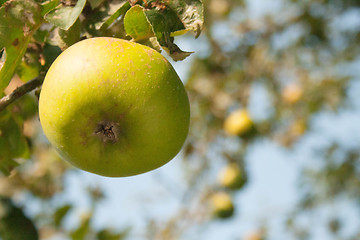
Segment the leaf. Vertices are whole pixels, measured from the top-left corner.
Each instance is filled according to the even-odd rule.
[[[201,0],[173,0],[168,3],[171,9],[174,10],[181,21],[184,25],[187,31],[188,30],[193,31],[196,35],[197,38],[200,34],[203,27],[204,21],[203,5]]]
[[[161,52],[161,47],[156,37],[150,37],[149,39],[145,39],[137,42],[143,45],[149,46],[150,47],[154,49],[159,52]]]
[[[77,21],[67,30],[59,29],[59,36],[62,41],[63,45],[59,47],[61,47],[61,49],[67,48],[68,47],[79,41],[80,39],[81,24],[79,19],[77,19]]]
[[[187,57],[191,55],[194,52],[187,52],[183,51],[175,44],[170,40],[170,41],[163,45],[163,49],[169,54],[174,61],[178,61],[183,60]]]
[[[6,48],[5,49],[6,58],[0,70],[0,92],[2,92],[9,83],[15,71],[26,51],[28,43],[33,33],[42,23],[42,19],[40,6],[32,0],[14,0],[12,1],[8,1],[1,6],[0,11],[0,49]]]
[[[11,105],[9,106],[12,106],[11,111],[17,114],[17,116],[21,117],[21,119],[26,120],[35,116],[38,112],[38,103],[36,98],[34,95],[26,94],[20,98]]]
[[[155,36],[155,35],[154,31],[147,18],[144,12],[144,8],[138,5],[134,5],[136,6],[131,7],[129,11],[127,11],[127,12],[124,19],[124,25],[126,33],[130,36],[136,41],[145,40],[143,39],[148,39],[151,37]]]
[[[12,170],[20,164],[10,158],[1,158],[1,155],[0,157],[0,171],[3,175],[8,176],[9,176]]]
[[[14,74],[15,71],[17,67],[21,62],[21,60],[26,51],[28,43],[30,39],[28,38],[23,38],[22,37],[21,42],[17,42],[18,40],[15,41],[19,44],[15,47],[10,47],[6,48],[5,52],[6,56],[5,61],[2,66],[0,70],[0,91],[2,92],[6,87],[9,83]]]
[[[118,10],[114,13],[100,26],[100,30],[104,31],[105,30],[117,19],[121,16],[125,14],[130,8],[130,5],[128,1],[124,2]]]
[[[59,27],[64,30],[68,30],[75,22],[78,18],[82,11],[85,5],[86,1],[87,0],[79,0],[74,7],[64,6],[54,9],[45,15],[45,19],[49,22]]]
[[[38,232],[34,224],[24,213],[22,209],[14,205],[10,198],[0,197],[0,207],[1,211],[0,220],[0,235],[2,240],[24,240],[22,239],[31,240],[38,240],[39,236]]]
[[[146,16],[153,28],[158,42],[163,48],[172,58],[175,61],[183,60],[187,57],[193,53],[191,52],[183,52],[174,42],[174,38],[170,36],[172,33],[177,32],[186,31],[185,27],[176,14],[173,10],[167,9],[161,12],[155,9],[145,11]]]
[[[22,134],[22,130],[18,123],[10,112],[6,110],[0,111],[0,169],[4,170],[4,174],[10,173],[6,170],[9,170],[17,165],[12,159],[17,158],[23,157],[25,158],[29,157],[29,152],[28,145],[26,139]]]
[[[155,9],[151,9],[153,10],[149,10],[145,11],[146,16],[151,24],[158,38],[161,38],[162,33],[166,33],[170,36],[170,33],[179,31],[184,30],[185,30],[185,28],[183,24],[178,17],[174,11],[170,9],[166,9],[163,11],[159,11]]]
[[[90,216],[86,216],[82,221],[80,225],[75,231],[71,232],[71,236],[72,240],[81,240],[85,239],[86,236],[90,229],[90,220],[91,220]]]
[[[67,204],[63,206],[62,206],[57,209],[56,210],[53,216],[55,226],[59,227],[61,224],[64,218],[67,214],[72,208],[72,205],[68,204]]]
[[[0,0],[0,7],[7,1],[9,0]]]
[[[106,1],[99,7],[93,10],[86,13],[86,17],[82,23],[84,29],[89,37],[101,36],[104,37],[106,36],[118,38],[125,38],[126,34],[124,28],[122,19],[127,11],[130,7],[129,2],[124,0],[116,0],[114,1]]]
[[[44,57],[45,63],[45,68],[48,68],[61,53],[62,52],[60,48],[57,46],[52,45],[48,44],[45,44],[43,50]]]
[[[128,233],[128,231],[126,230],[122,232],[118,233],[115,232],[109,229],[103,229],[98,232],[97,231],[96,238],[98,240],[120,240],[125,239]]]
[[[32,55],[28,53],[24,55],[25,60],[22,61],[18,67],[16,72],[20,78],[23,82],[26,82],[38,76],[40,71],[40,68],[41,66],[39,62],[36,58],[39,55]]]
[[[41,15],[43,16],[49,12],[54,9],[59,5],[60,1],[58,0],[50,0],[41,4]]]

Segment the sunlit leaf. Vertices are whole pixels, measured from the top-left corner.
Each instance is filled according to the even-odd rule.
[[[26,51],[28,43],[32,35],[42,22],[41,11],[40,6],[35,2],[31,0],[15,0],[4,3],[0,9],[0,49],[5,48],[6,57],[3,65],[0,70],[0,93],[8,85],[15,71]]]
[[[196,36],[199,36],[202,29],[203,28],[204,20],[203,5],[201,0],[189,0],[185,1],[181,0],[175,0],[173,1],[169,1],[169,5],[171,9],[175,11],[181,21],[184,25],[186,29],[195,32]]]
[[[100,29],[103,30],[107,29],[113,22],[121,16],[122,16],[130,9],[130,5],[128,1],[124,2],[118,10],[114,13],[101,25]]]
[[[87,0],[79,0],[74,7],[66,6],[59,7],[51,11],[45,15],[45,19],[49,22],[59,27],[64,30],[68,30],[75,22],[78,18],[82,11],[85,5],[86,1]]]
[[[144,12],[144,8],[138,5],[135,5],[128,11],[127,12],[124,19],[124,25],[126,33],[130,36],[136,41],[141,41],[139,40],[147,39],[154,36],[155,34],[152,27],[149,22]]]
[[[41,15],[43,16],[49,12],[54,9],[59,5],[60,1],[61,0],[51,0],[47,1],[41,4]]]
[[[163,11],[159,11],[155,9],[145,11],[146,16],[150,23],[156,35],[157,41],[166,52],[171,56],[174,61],[182,60],[189,56],[193,52],[183,52],[174,42],[174,38],[170,36],[173,32],[186,31],[183,24],[175,13],[175,12],[170,9]]]

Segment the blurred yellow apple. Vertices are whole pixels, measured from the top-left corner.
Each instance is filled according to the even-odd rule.
[[[282,97],[283,101],[289,104],[293,104],[299,101],[303,94],[303,90],[300,85],[293,83],[294,84],[290,84],[285,87],[282,92]]]
[[[213,213],[214,216],[218,218],[228,218],[232,216],[234,212],[234,206],[231,197],[228,193],[224,192],[217,192],[212,195],[210,199],[211,204]]]
[[[223,186],[233,190],[238,189],[239,189],[243,186],[246,181],[246,179],[244,171],[235,163],[231,163],[225,167],[219,172],[218,179],[219,183]]]
[[[234,111],[225,119],[224,125],[224,129],[227,134],[232,135],[237,135],[241,136],[247,133],[253,129],[254,125],[249,114],[247,110],[243,109],[239,109]]]

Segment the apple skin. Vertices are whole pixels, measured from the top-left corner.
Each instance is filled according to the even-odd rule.
[[[41,125],[46,136],[62,157],[75,166],[86,171],[109,177],[122,177],[135,175],[147,172],[164,165],[177,155],[186,139],[189,129],[190,109],[188,97],[183,84],[170,63],[161,54],[150,48],[139,44],[120,39],[105,37],[98,37],[85,40],[76,43],[59,55],[47,72],[42,88],[39,101],[39,112]]]

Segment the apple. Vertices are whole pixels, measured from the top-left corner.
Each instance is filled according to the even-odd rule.
[[[218,180],[221,186],[234,190],[240,189],[244,184],[245,184],[246,180],[245,172],[235,163],[231,163],[226,166],[220,171],[218,176]]]
[[[63,158],[80,169],[100,175],[111,177],[122,177],[136,175],[153,170],[167,163],[178,154],[188,134],[190,113],[189,100],[183,84],[172,66],[161,54],[150,48],[136,43],[120,39],[105,37],[99,37],[81,41],[71,46],[58,56],[49,69],[44,80],[39,102],[39,109],[40,121],[44,132],[49,141]]]
[[[237,109],[229,114],[229,115],[225,120],[224,125],[224,129],[227,134],[232,135],[245,136],[250,133],[254,130],[254,125],[248,112],[246,109]]]
[[[217,192],[212,195],[211,194],[210,201],[214,217],[221,218],[229,218],[233,215],[234,211],[234,206],[231,197],[228,193],[224,192],[220,191],[222,192]]]

